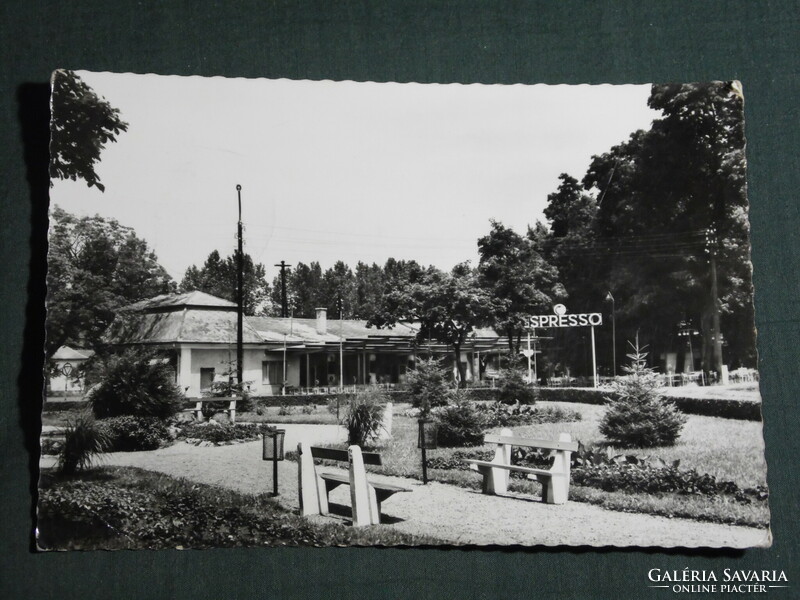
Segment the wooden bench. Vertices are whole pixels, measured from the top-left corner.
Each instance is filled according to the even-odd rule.
[[[194,398],[189,400],[195,403],[193,408],[188,408],[183,410],[194,413],[195,417],[198,421],[202,420],[203,416],[202,412],[204,403],[221,403],[228,402],[228,408],[223,408],[219,410],[228,414],[232,424],[235,424],[236,412],[236,406],[237,402],[240,398],[235,397],[231,398],[219,397],[205,397],[201,398]]]
[[[410,492],[411,489],[366,479],[365,464],[381,466],[382,460],[378,453],[362,452],[359,446],[351,446],[346,450],[340,450],[310,446],[302,441],[298,446],[299,484],[301,515],[328,514],[329,510],[328,497],[330,491],[341,485],[350,485],[353,526],[380,524],[381,506],[382,502],[398,492]],[[317,470],[314,459],[348,462],[348,473],[322,472]]]
[[[511,471],[523,473],[530,479],[537,479],[542,485],[542,502],[554,504],[564,504],[568,498],[570,471],[570,455],[578,449],[578,442],[572,442],[569,433],[561,433],[556,441],[515,437],[510,429],[503,429],[499,435],[485,435],[484,443],[497,445],[493,461],[467,460],[471,469],[483,475],[482,490],[484,494],[506,494]],[[553,465],[549,470],[520,466],[511,464],[511,450],[513,446],[552,450],[555,457]]]

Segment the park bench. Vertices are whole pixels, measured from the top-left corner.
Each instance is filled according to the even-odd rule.
[[[381,506],[382,502],[398,492],[410,492],[411,489],[366,479],[365,464],[381,466],[382,462],[380,454],[361,451],[359,446],[354,445],[345,450],[315,447],[302,442],[298,446],[299,484],[301,515],[328,514],[329,510],[328,499],[329,491],[341,485],[350,485],[353,526],[380,524]],[[325,472],[317,469],[313,459],[348,462],[348,473]]]
[[[482,490],[484,494],[506,494],[511,471],[523,473],[530,479],[538,480],[542,485],[542,502],[554,504],[564,504],[568,498],[570,471],[570,455],[578,449],[578,442],[572,442],[569,434],[561,433],[556,441],[515,437],[510,429],[503,429],[499,435],[485,435],[484,443],[497,445],[493,461],[467,460],[471,469],[480,473],[483,477]],[[511,464],[511,450],[513,446],[550,450],[556,455],[551,469],[540,469]]]
[[[235,397],[231,398],[219,397],[204,397],[202,398],[194,398],[190,399],[194,404],[194,406],[189,408],[184,409],[184,411],[192,412],[197,420],[201,421],[203,417],[203,405],[209,403],[228,403],[228,407],[219,410],[228,414],[231,423],[235,425],[236,409],[237,402],[240,398]]]

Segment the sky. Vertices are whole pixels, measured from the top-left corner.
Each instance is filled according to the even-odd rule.
[[[477,264],[477,239],[489,231],[491,218],[521,233],[541,219],[548,195],[558,188],[558,175],[565,172],[581,180],[593,155],[602,154],[660,116],[646,106],[650,86],[583,86],[381,83],[210,78],[77,72],[83,80],[117,109],[130,128],[105,148],[96,170],[106,188],[104,193],[81,182],[55,180],[50,201],[71,213],[115,218],[147,241],[171,276],[179,282],[189,265],[201,265],[214,248],[226,257],[236,248],[237,184],[241,185],[245,251],[266,267],[270,282],[277,271],[273,264],[319,261],[324,269],[341,259],[354,268],[358,261],[383,264],[389,256],[447,269],[467,259]]]

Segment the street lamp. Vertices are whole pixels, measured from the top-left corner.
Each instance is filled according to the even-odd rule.
[[[617,373],[616,358],[616,336],[615,331],[616,327],[615,320],[615,300],[613,296],[609,290],[605,299],[607,302],[611,301],[612,313],[611,311],[612,321],[612,345],[613,367],[613,371],[612,375],[615,377]]]
[[[64,376],[65,380],[64,400],[67,401],[67,397],[69,384],[69,379],[73,372],[73,367],[70,362],[66,362],[61,366],[61,371]]]
[[[267,426],[262,434],[263,445],[262,450],[262,461],[273,461],[273,496],[278,496],[278,461],[283,461],[285,457],[284,450],[285,429],[279,429]]]
[[[423,484],[427,484],[428,480],[427,475],[426,450],[431,449],[436,449],[438,446],[438,426],[437,422],[426,417],[421,417],[418,421],[419,430],[418,439],[418,449],[421,449],[422,459]]]

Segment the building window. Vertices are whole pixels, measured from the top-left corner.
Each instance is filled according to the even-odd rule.
[[[275,385],[282,385],[282,372],[283,370],[281,361],[262,361],[262,381],[264,384]]]
[[[201,391],[206,391],[210,389],[214,381],[215,375],[215,368],[200,368],[200,387]]]

